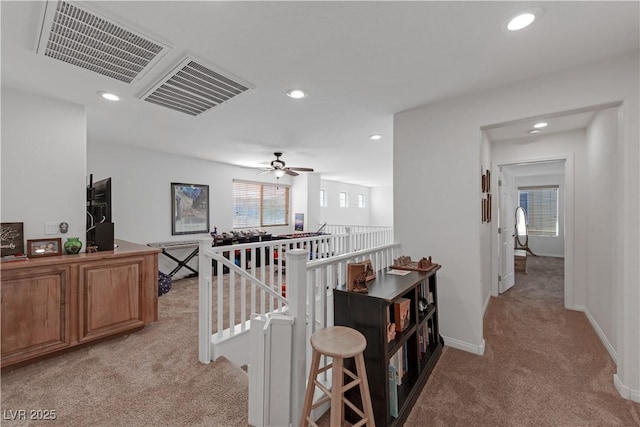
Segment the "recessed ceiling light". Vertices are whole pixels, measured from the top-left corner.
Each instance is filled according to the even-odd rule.
[[[119,96],[116,95],[112,93],[106,92],[98,92],[98,96],[99,95],[103,98],[112,101],[116,101],[120,100]]]
[[[299,99],[303,98],[307,96],[307,93],[300,89],[292,89],[287,92],[287,96],[288,96],[295,99]]]
[[[520,14],[511,19],[507,25],[507,29],[511,31],[517,31],[525,28],[535,21],[536,17],[533,13],[529,12],[524,13]]]
[[[545,122],[538,122],[540,123],[536,123],[533,127],[537,129],[543,128],[549,125]]]
[[[379,134],[374,134],[370,136],[370,139],[373,140],[379,140],[383,137]]]
[[[534,134],[540,133],[540,130],[534,129],[535,130],[531,130],[527,133]]]

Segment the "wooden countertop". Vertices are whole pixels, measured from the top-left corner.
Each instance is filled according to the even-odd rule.
[[[13,270],[26,268],[30,268],[75,262],[79,262],[94,261],[104,259],[111,259],[123,257],[128,257],[139,254],[140,255],[154,253],[161,253],[160,249],[130,242],[124,240],[116,239],[115,241],[118,247],[111,251],[102,251],[95,253],[82,253],[71,255],[48,256],[39,258],[31,258],[23,260],[4,262],[0,263],[0,270]]]

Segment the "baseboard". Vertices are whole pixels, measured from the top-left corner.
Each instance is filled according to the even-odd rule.
[[[484,315],[485,314],[489,304],[491,297],[491,292],[489,292],[484,302],[483,307],[483,317]]]
[[[485,340],[483,339],[480,345],[475,345],[462,341],[444,336],[441,337],[445,340],[445,345],[454,348],[464,351],[479,355],[483,355],[485,350]]]
[[[613,362],[617,364],[617,353],[615,349],[606,336],[598,324],[589,311],[586,307],[580,307],[580,311],[583,311],[596,333],[605,347],[613,361]]]
[[[621,397],[636,402],[640,403],[640,390],[632,390],[628,387],[624,385],[617,374],[614,374],[614,385]]]

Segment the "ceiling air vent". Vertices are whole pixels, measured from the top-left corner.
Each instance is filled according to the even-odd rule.
[[[251,84],[242,81],[238,78],[220,70],[215,70],[211,67],[203,65],[190,58],[186,58],[166,76],[149,90],[141,96],[143,100],[194,116],[201,114],[216,106],[225,102],[253,88]]]
[[[41,32],[36,52],[101,74],[128,83],[140,78],[169,50],[168,46],[162,44],[90,11],[84,8],[66,1],[49,1],[46,6]]]

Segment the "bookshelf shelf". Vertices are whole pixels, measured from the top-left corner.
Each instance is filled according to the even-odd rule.
[[[441,268],[438,267],[428,272],[413,271],[405,276],[400,276],[378,272],[375,280],[367,283],[368,294],[349,292],[342,286],[334,291],[334,324],[351,327],[361,332],[368,339],[364,355],[376,426],[399,426],[403,424],[439,358],[442,351],[443,341],[439,334],[438,323],[436,272]],[[408,299],[409,313],[408,326],[402,331],[397,331],[394,339],[387,343],[387,324],[397,322],[395,305],[401,301],[406,311]],[[358,388],[350,389],[348,398],[354,402],[360,403]],[[346,419],[353,421],[359,418],[346,407]],[[429,303],[424,308],[424,301]]]

